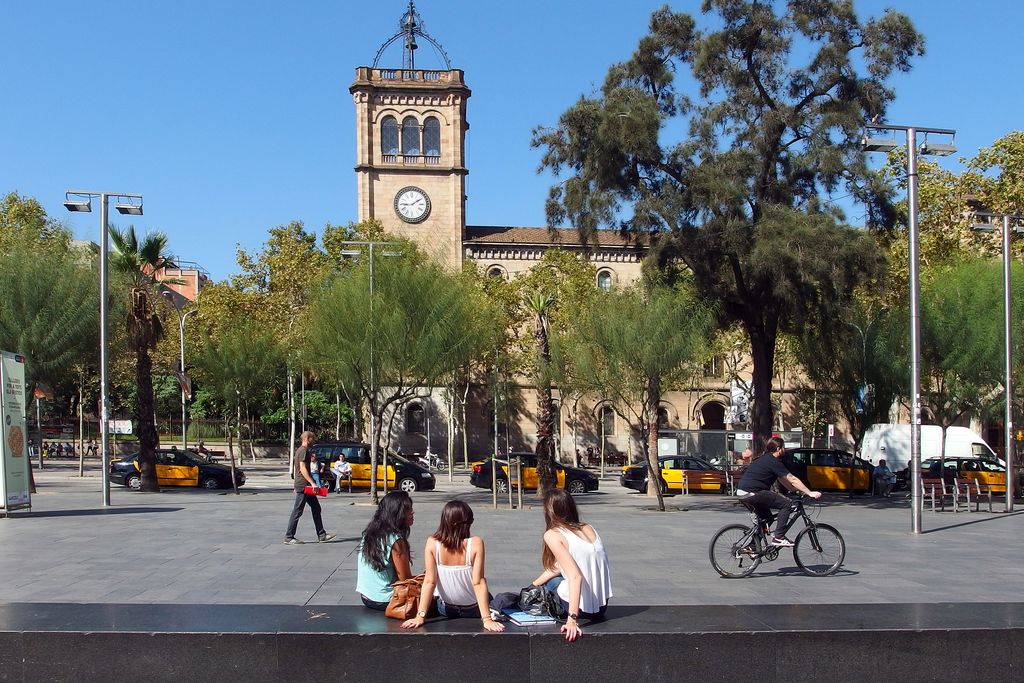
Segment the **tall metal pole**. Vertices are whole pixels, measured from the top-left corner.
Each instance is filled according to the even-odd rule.
[[[907,156],[908,182],[910,271],[909,275],[911,328],[910,332],[911,352],[911,478],[912,534],[922,534],[921,444],[920,352],[919,260],[918,189],[918,178],[916,136],[917,132],[914,127],[908,127],[906,132],[907,138]]]
[[[180,354],[180,369],[183,381],[185,372],[185,340],[184,336],[185,322],[188,316],[199,311],[195,309],[187,312],[182,316],[179,310]],[[184,387],[183,385],[181,392],[182,424],[182,451],[187,450],[187,425],[186,396]]]
[[[1010,216],[1004,213],[1003,218],[1002,234],[1004,294],[1003,298],[1004,312],[1005,392],[1005,436],[1006,488],[1005,512],[1012,512],[1014,508],[1013,498],[1014,490],[1014,454],[1015,446],[1013,426],[1012,351],[1011,306],[1011,291]]]
[[[108,193],[101,193],[101,209],[100,213],[101,231],[99,263],[100,272],[100,436],[102,503],[103,507],[111,506],[109,479],[109,460],[108,443],[109,437],[108,386],[108,266]]]

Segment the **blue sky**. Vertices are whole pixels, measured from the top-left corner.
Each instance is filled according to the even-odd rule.
[[[236,271],[234,247],[260,248],[269,227],[301,219],[309,229],[356,220],[354,108],[348,90],[357,66],[370,64],[379,46],[396,31],[406,0],[363,3],[315,0],[293,3],[265,0],[129,2],[123,1],[6,0],[0,10],[0,194],[13,190],[36,198],[82,238],[97,239],[98,213],[68,215],[62,205],[66,188],[144,193],[146,216],[134,218],[137,229],[161,229],[170,236],[172,251],[182,259],[199,262],[218,280]],[[531,0],[501,3],[464,0],[418,0],[426,30],[441,43],[474,92],[469,102],[467,206],[468,224],[544,226],[543,202],[552,179],[535,174],[541,152],[528,147],[532,128],[550,124],[581,95],[595,92],[610,64],[629,57],[659,1]],[[968,5],[954,0],[859,1],[855,4],[862,18],[897,3],[926,37],[928,51],[911,72],[893,79],[899,98],[890,111],[890,122],[956,129],[960,154],[969,156],[1022,124],[1020,28],[1024,23],[1024,4],[985,0]],[[669,3],[677,10],[699,13],[699,0]],[[438,64],[424,45],[417,65],[430,69]],[[393,48],[383,65],[400,65],[400,51]]]

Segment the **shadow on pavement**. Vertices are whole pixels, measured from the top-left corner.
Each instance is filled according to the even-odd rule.
[[[935,529],[924,529],[921,534],[927,534],[988,522],[996,521],[1022,515],[1024,511],[1020,511],[1009,513],[993,513],[990,515],[986,514],[983,518],[973,519],[974,520],[933,528]]]
[[[20,515],[12,513],[12,517],[22,516],[28,518],[65,517],[127,514],[135,514],[159,512],[176,512],[186,509],[181,507],[110,507],[106,508],[83,509],[77,510],[53,510],[36,512]]]

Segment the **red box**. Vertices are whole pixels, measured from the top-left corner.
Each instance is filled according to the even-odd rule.
[[[328,494],[328,489],[325,487],[315,487],[307,486],[303,488],[303,493],[309,495],[315,495],[319,497],[326,497]]]

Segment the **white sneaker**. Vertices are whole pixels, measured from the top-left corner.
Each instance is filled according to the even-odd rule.
[[[775,547],[793,547],[794,543],[784,536],[774,536],[771,541],[771,545]]]

